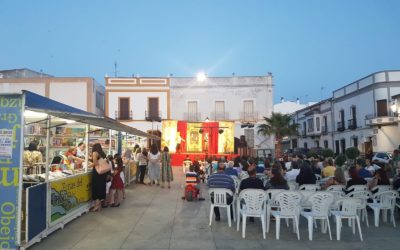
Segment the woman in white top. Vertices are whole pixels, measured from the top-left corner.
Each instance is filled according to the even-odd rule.
[[[140,184],[144,184],[144,179],[146,171],[148,159],[148,153],[144,147],[142,152],[141,148],[138,148],[136,152],[137,152],[136,158],[138,163],[139,169],[136,171],[140,172]]]
[[[150,184],[151,185],[157,181],[157,185],[159,185],[160,171],[160,165],[161,155],[156,144],[152,144],[151,149],[148,155],[148,174],[150,181],[149,185]]]

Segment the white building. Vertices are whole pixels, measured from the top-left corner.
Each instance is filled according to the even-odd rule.
[[[210,120],[221,121],[226,120],[235,122],[235,137],[239,138],[245,134],[247,143],[251,148],[273,150],[273,144],[271,138],[265,138],[257,136],[255,126],[262,120],[263,116],[270,116],[273,108],[273,89],[272,74],[266,76],[246,77],[235,76],[231,77],[207,77],[201,80],[196,77],[142,78],[131,77],[125,78],[121,77],[115,78],[106,77],[106,115],[119,120],[124,123],[144,131],[156,130],[161,131],[161,125],[158,121],[163,119],[184,120],[192,122]]]
[[[56,77],[26,69],[20,69],[16,70],[10,70],[0,71],[0,93],[12,93],[19,92],[22,90],[27,90],[51,99],[76,108],[100,115],[104,115],[104,95],[105,91],[104,87],[96,82],[93,78],[87,77]]]
[[[281,101],[278,103],[274,104],[273,111],[275,113],[287,114],[291,114],[299,110],[307,107],[308,106],[315,104],[315,102],[310,102],[306,104],[304,104],[300,103],[300,101],[298,97],[296,101],[288,101],[281,97]]]
[[[344,153],[345,149],[349,147],[358,147],[361,152],[392,151],[400,146],[399,116],[400,92],[400,71],[382,71],[367,76],[332,92],[332,97],[319,103],[296,112],[293,117],[295,122],[299,124],[300,134],[297,138],[292,138],[292,148],[299,147],[328,147],[334,150],[335,153]],[[319,123],[321,131],[317,130]]]

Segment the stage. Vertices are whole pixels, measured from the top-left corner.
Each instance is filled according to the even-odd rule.
[[[204,153],[172,153],[171,156],[171,165],[175,167],[182,167],[183,161],[185,160],[186,156],[190,156],[189,157],[192,162],[195,160],[202,161],[204,161],[206,156],[211,158],[212,160],[215,156],[218,159],[222,157],[226,157],[224,158],[228,160],[233,160],[234,158],[238,156],[238,154],[218,154],[208,155]]]

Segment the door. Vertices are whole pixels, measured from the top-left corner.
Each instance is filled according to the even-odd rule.
[[[388,115],[388,109],[387,100],[385,99],[383,100],[378,100],[377,103],[377,117],[389,116]]]
[[[344,155],[346,148],[346,143],[345,139],[343,139],[340,141],[341,147],[341,151]]]
[[[335,153],[338,154],[340,153],[340,149],[339,142],[337,139],[335,142]]]
[[[244,117],[243,117],[245,121],[253,121],[254,119],[254,104],[252,100],[247,100],[243,102],[244,106]]]
[[[128,98],[119,98],[119,115],[118,119],[123,120],[129,120],[131,119],[130,114],[130,99]]]
[[[148,98],[148,114],[150,118],[155,119],[159,117],[159,98],[155,97],[152,97]]]

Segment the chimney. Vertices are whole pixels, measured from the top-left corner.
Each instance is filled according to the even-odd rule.
[[[300,101],[298,97],[296,100],[297,105],[298,104],[300,104]]]
[[[285,99],[284,101],[284,97],[281,97],[281,103],[284,103]]]

